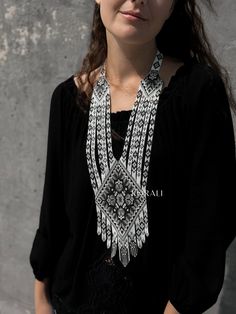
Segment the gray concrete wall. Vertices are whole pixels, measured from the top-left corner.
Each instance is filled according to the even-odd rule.
[[[30,250],[38,221],[43,185],[45,166],[49,105],[51,94],[57,84],[71,75],[77,70],[85,53],[91,20],[93,0],[53,0],[49,1],[31,0],[1,0],[0,15],[0,71],[1,75],[0,94],[0,152],[1,156],[0,181],[0,314],[14,314],[33,313],[33,284],[34,278],[28,260]],[[230,72],[234,88],[236,90],[236,37],[236,25],[234,21],[236,10],[236,4],[234,0],[215,0],[216,6],[219,16],[215,17],[206,14],[207,25],[216,53],[227,67]],[[227,272],[224,288],[217,304],[209,313],[214,314],[236,314],[236,302],[232,294],[236,295],[236,281],[232,274],[236,272],[236,245],[234,241],[228,253]]]

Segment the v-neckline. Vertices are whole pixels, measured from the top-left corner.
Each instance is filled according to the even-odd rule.
[[[107,106],[105,110],[105,116],[108,116],[109,121],[105,118],[106,123],[108,123],[107,128],[108,128],[107,141],[107,147],[108,151],[111,155],[112,165],[116,162],[123,162],[124,165],[127,157],[128,148],[128,144],[131,138],[128,135],[128,130],[130,130],[133,124],[133,120],[135,116],[136,111],[139,104],[139,96],[142,95],[141,91],[142,85],[145,90],[148,87],[152,89],[150,83],[150,77],[152,71],[155,77],[157,71],[158,76],[155,79],[159,80],[163,85],[163,82],[159,75],[160,70],[163,59],[163,54],[157,49],[155,56],[151,65],[150,69],[143,79],[141,79],[138,88],[133,106],[130,110],[130,113],[128,119],[128,123],[124,138],[124,143],[120,157],[117,159],[114,154],[112,145],[111,122],[111,101],[110,86],[105,73],[105,62],[101,66],[97,82],[96,80],[96,85],[103,81],[105,85],[105,92],[108,97]],[[147,93],[151,91],[146,90]],[[152,92],[156,89],[153,88]]]

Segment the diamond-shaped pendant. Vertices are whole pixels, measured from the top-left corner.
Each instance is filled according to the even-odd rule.
[[[132,226],[132,222],[135,218],[139,212],[145,206],[146,196],[143,191],[138,185],[134,178],[132,177],[124,166],[122,162],[116,160],[113,165],[103,182],[99,189],[95,199],[97,204],[104,213],[105,213],[117,230],[119,230],[119,235],[123,241]]]

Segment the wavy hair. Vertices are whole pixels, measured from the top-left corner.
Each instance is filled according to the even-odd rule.
[[[236,105],[231,86],[229,76],[227,71],[218,61],[214,54],[205,30],[200,8],[196,0],[174,0],[173,4],[174,6],[171,16],[167,19],[162,28],[155,38],[158,49],[165,55],[176,58],[185,63],[189,58],[194,57],[201,63],[205,63],[212,67],[223,80],[231,109],[236,113]],[[81,69],[74,74],[79,81],[79,86],[82,86],[78,94],[77,103],[83,110],[87,110],[91,97],[93,86],[93,82],[94,78],[92,72],[103,64],[107,55],[107,50],[106,31],[100,15],[100,7],[96,2],[95,5],[93,15],[92,28],[90,36],[89,49],[82,62]],[[205,0],[204,3],[211,12],[215,13],[211,0]]]

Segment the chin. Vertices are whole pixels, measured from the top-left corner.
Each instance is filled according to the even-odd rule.
[[[139,38],[129,37],[125,36],[127,37],[120,38],[122,37],[116,39],[120,40],[118,41],[128,44],[137,45],[141,45],[145,44],[151,40],[147,40],[146,38],[142,40],[142,38],[141,40],[139,36]]]
[[[121,41],[128,44],[143,44],[151,40],[150,38],[149,40],[145,34],[144,33],[142,37],[139,30],[139,32],[135,29],[131,29],[127,30],[127,29],[122,32],[120,31],[116,33],[111,33],[111,34],[117,41]]]

